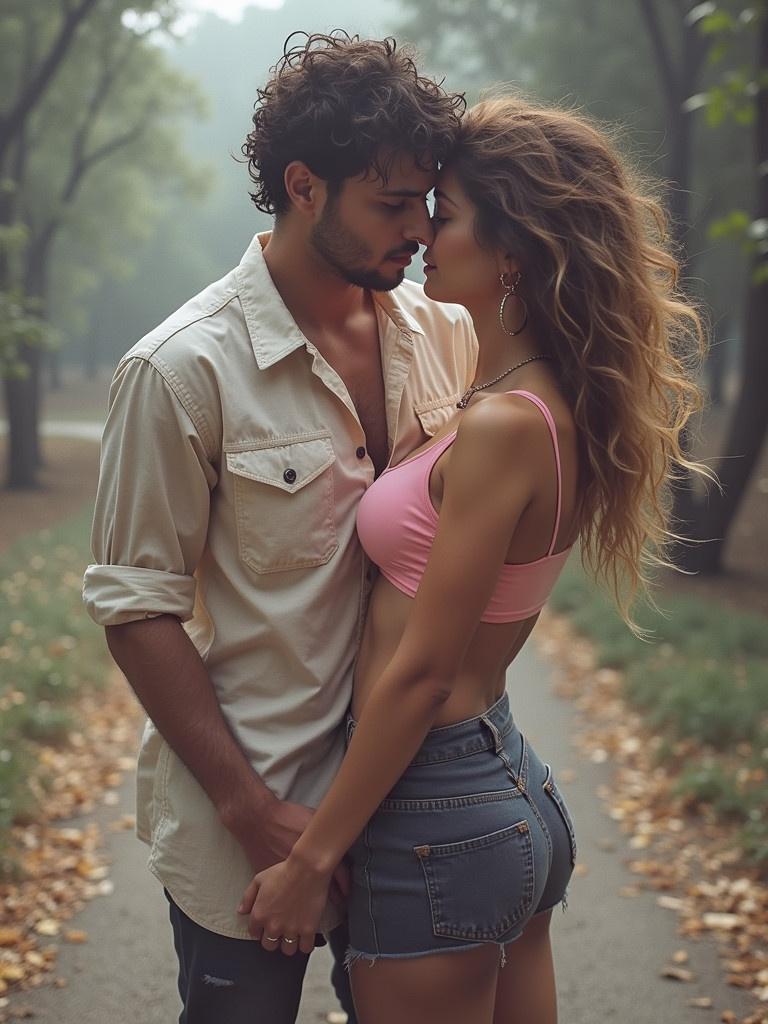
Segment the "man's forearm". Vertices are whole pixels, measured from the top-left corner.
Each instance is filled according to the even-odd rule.
[[[254,771],[224,718],[212,683],[202,659],[178,620],[172,616],[165,615],[106,628],[107,640],[111,652],[159,732],[196,778],[216,808],[223,823],[242,843],[249,829],[258,824],[259,814],[276,799]]]

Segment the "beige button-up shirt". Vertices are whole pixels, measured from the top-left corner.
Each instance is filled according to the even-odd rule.
[[[367,564],[354,528],[358,502],[374,477],[362,427],[342,379],[298,328],[273,284],[261,251],[267,236],[256,237],[237,268],[188,302],[122,357],[111,387],[92,537],[95,561],[85,573],[84,598],[93,620],[106,626],[166,613],[179,616],[204,660],[224,714],[258,775],[277,797],[316,807],[331,783],[345,750],[342,725],[351,694],[353,665],[365,613]],[[224,827],[203,789],[149,721],[138,758],[137,834],[150,845],[149,866],[189,917],[216,933],[247,939],[246,922],[235,910],[252,873],[241,847]],[[441,427],[472,378],[477,348],[470,319],[463,308],[430,302],[417,284],[406,281],[393,292],[374,295],[385,388],[388,437],[392,461],[398,461]]]

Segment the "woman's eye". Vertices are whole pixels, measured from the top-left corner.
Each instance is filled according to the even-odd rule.
[[[436,213],[432,215],[432,222],[436,224],[441,224],[446,222],[447,218],[439,216]]]

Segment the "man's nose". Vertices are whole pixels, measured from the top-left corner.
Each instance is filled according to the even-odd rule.
[[[416,241],[421,245],[427,246],[431,244],[434,239],[434,228],[429,211],[425,203],[418,212],[414,211],[414,215],[409,221],[404,230],[403,234],[407,239]]]

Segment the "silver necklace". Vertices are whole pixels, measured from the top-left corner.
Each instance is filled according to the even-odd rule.
[[[551,356],[542,354],[532,356],[513,366],[491,380],[481,385],[473,385],[466,391],[457,404],[457,409],[465,409],[471,398],[475,393],[488,387],[498,382],[515,370],[532,361],[542,359],[550,359]]]

